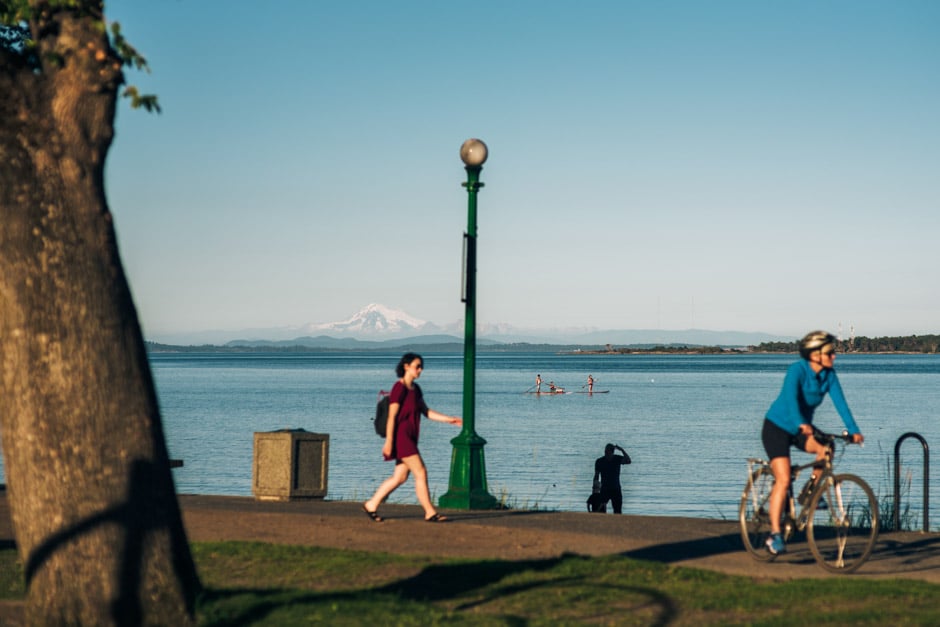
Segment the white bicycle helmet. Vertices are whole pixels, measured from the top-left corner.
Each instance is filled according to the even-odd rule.
[[[810,354],[820,349],[829,344],[834,344],[837,340],[832,334],[821,330],[817,330],[809,333],[803,337],[799,344],[799,351],[802,358],[807,359]]]

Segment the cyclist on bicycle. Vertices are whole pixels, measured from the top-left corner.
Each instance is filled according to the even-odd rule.
[[[782,513],[791,477],[790,447],[795,446],[816,456],[817,461],[824,459],[828,448],[813,437],[812,421],[814,412],[828,392],[854,443],[861,443],[864,439],[850,411],[834,368],[836,337],[824,331],[812,331],[799,342],[800,360],[789,366],[780,394],[767,412],[762,429],[762,441],[768,456],[775,481],[770,498],[770,511],[771,535],[767,541],[767,550],[775,555],[786,550],[780,527]],[[817,479],[818,471],[814,470],[812,480]]]

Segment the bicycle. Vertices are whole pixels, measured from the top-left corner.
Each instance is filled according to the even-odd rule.
[[[848,434],[836,435],[817,431],[813,436],[829,450],[824,459],[793,467],[781,522],[781,530],[787,542],[795,531],[806,532],[806,539],[813,556],[821,567],[834,573],[849,573],[855,571],[869,559],[877,539],[879,528],[878,504],[872,490],[864,480],[854,474],[834,474],[833,461],[836,439],[848,443],[852,438]],[[756,560],[769,561],[777,557],[766,550],[765,543],[770,534],[769,498],[775,480],[768,461],[756,458],[748,458],[748,478],[742,494],[739,512],[741,535],[746,549]],[[817,481],[809,480],[795,502],[793,495],[793,488],[799,473],[808,468],[818,468],[820,473]],[[795,511],[798,503],[800,512]]]

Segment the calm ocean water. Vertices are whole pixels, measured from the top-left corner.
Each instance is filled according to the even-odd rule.
[[[786,367],[796,357],[779,355],[658,356],[560,355],[535,353],[477,355],[476,431],[489,442],[484,448],[489,492],[512,505],[582,512],[591,489],[593,464],[607,442],[623,445],[634,461],[623,469],[625,513],[735,519],[748,456],[763,456],[759,433],[762,417],[779,390]],[[328,498],[335,500],[365,500],[393,468],[381,460],[381,439],[373,432],[371,422],[377,391],[391,387],[399,353],[373,354],[155,354],[151,356],[171,456],[186,461],[174,474],[179,492],[251,496],[253,432],[298,428],[330,435]],[[920,432],[936,450],[940,445],[940,355],[839,355],[836,365],[850,405],[867,439],[865,447],[848,447],[837,468],[864,476],[881,497],[893,490],[892,460],[895,443],[904,432]],[[447,414],[461,414],[463,355],[427,353],[421,383],[428,405]],[[424,420],[420,448],[428,466],[433,497],[446,493],[454,427]],[[915,511],[915,527],[921,526],[922,448],[910,439],[902,446],[902,467],[914,476],[908,500]],[[610,390],[603,394],[528,395],[536,374],[578,393],[590,373],[596,378],[595,390]],[[931,467],[931,529],[940,528],[939,459]],[[843,425],[828,400],[817,412],[816,425],[839,431]],[[411,481],[394,493],[392,502],[416,503]],[[809,456],[793,453],[800,462]]]

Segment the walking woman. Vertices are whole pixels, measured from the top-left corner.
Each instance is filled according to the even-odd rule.
[[[814,412],[828,394],[854,442],[861,443],[864,439],[850,411],[834,368],[836,353],[834,336],[824,331],[813,331],[800,340],[799,351],[802,358],[788,368],[780,394],[768,410],[763,424],[762,440],[769,459],[775,482],[770,497],[771,536],[767,539],[767,550],[774,555],[787,550],[779,527],[790,479],[790,446],[796,446],[822,461],[828,449],[813,437],[814,430],[812,423]]]
[[[377,509],[391,493],[405,482],[410,474],[414,475],[416,495],[424,511],[424,519],[428,522],[445,522],[447,517],[438,513],[431,502],[426,468],[418,450],[418,444],[421,414],[432,420],[462,426],[462,418],[445,415],[431,409],[425,404],[421,390],[416,381],[421,375],[424,361],[420,355],[409,352],[402,356],[396,368],[398,379],[391,391],[385,443],[382,450],[385,461],[395,460],[395,468],[391,477],[383,482],[372,497],[363,504],[363,509],[373,522],[383,522],[383,518],[377,514]]]

